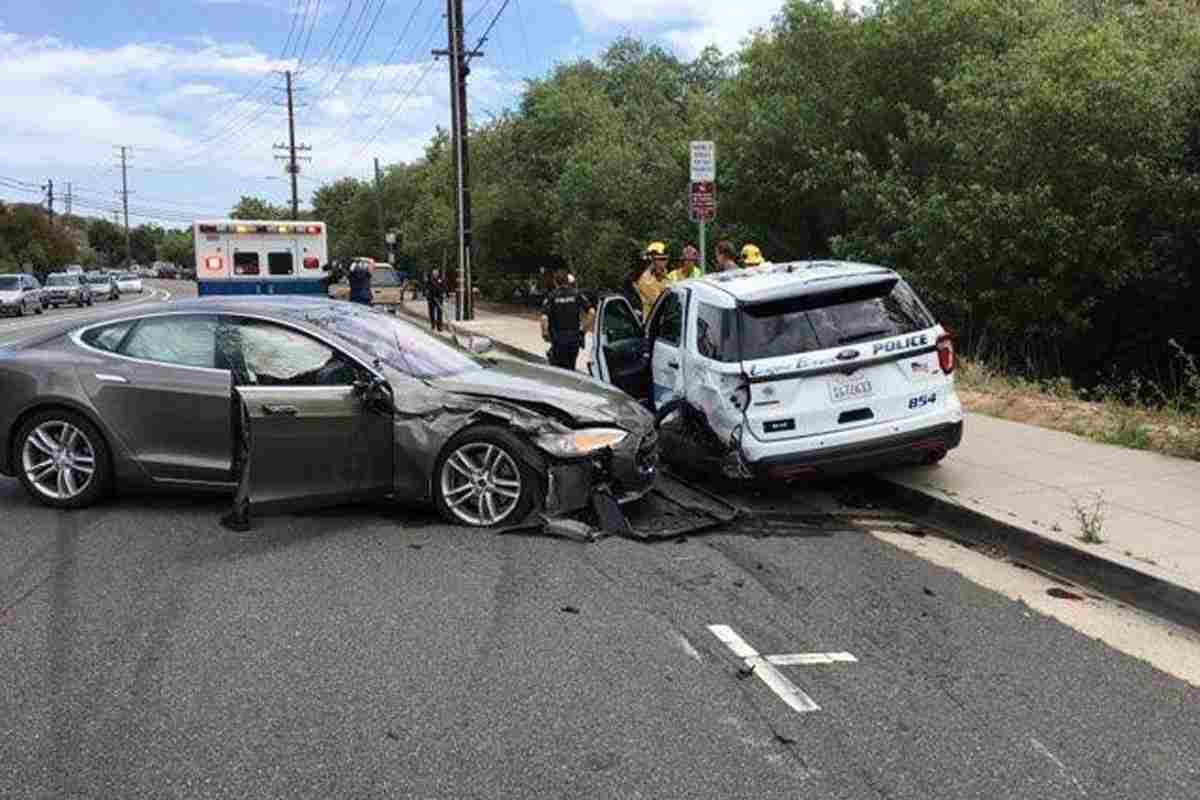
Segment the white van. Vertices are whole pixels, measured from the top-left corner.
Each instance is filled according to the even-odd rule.
[[[954,352],[951,338],[897,272],[873,265],[824,261],[774,264],[716,274],[671,285],[658,300],[644,329],[629,301],[616,295],[601,299],[596,318],[590,369],[594,376],[644,400],[667,422],[672,415],[685,429],[682,447],[700,443],[717,455],[727,475],[778,478],[872,470],[899,463],[934,463],[962,441],[963,411],[953,386]]]

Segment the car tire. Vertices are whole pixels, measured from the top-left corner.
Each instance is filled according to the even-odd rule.
[[[40,315],[44,312],[44,308],[40,302],[34,306],[34,311],[35,315]]]
[[[15,439],[12,462],[20,481],[30,496],[47,506],[64,509],[82,508],[93,504],[108,494],[113,480],[110,453],[107,443],[97,428],[81,414],[65,409],[49,409],[34,414],[22,424]],[[55,454],[65,444],[70,445],[68,460],[45,470],[50,461],[59,457]]]
[[[433,475],[433,494],[438,511],[451,524],[485,528],[521,522],[530,512],[541,481],[534,469],[527,464],[528,445],[508,430],[500,427],[483,425],[462,431],[447,443],[437,461]]]
[[[16,317],[23,317],[25,314],[25,307],[23,301],[17,305],[14,313]]]

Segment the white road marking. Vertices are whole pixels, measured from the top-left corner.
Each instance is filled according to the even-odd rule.
[[[776,693],[784,703],[799,713],[806,713],[821,710],[814,700],[779,671],[775,665],[804,665],[857,662],[856,658],[848,653],[787,654],[770,656],[763,656],[728,625],[708,625],[709,630],[738,657],[743,659],[746,668],[752,670],[755,676]]]
[[[698,662],[702,662],[703,658],[699,652],[682,633],[674,632],[673,635],[678,643],[686,653]]]
[[[821,665],[837,663],[857,663],[857,659],[852,654],[843,652],[830,653],[787,654],[767,656],[767,660],[772,664],[778,666],[798,666]]]
[[[1034,749],[1053,763],[1059,770],[1062,775],[1070,780],[1082,796],[1086,797],[1087,793],[1077,779],[1069,773],[1064,763],[1059,759],[1042,743],[1038,739],[1031,737],[1030,742]]]

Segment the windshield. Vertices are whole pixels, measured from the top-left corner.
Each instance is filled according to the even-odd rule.
[[[14,276],[0,276],[0,291],[12,291],[20,288],[20,279]]]
[[[130,280],[138,278],[136,275],[129,273],[123,273],[118,276],[117,280]]]
[[[422,379],[441,378],[485,367],[485,362],[427,333],[416,326],[388,315],[372,312],[347,313],[339,311],[305,315],[307,321],[321,326],[365,352],[373,355],[397,371]]]
[[[75,275],[53,274],[48,277],[46,284],[48,286],[75,286],[80,284],[79,276]]]
[[[108,284],[110,280],[108,276],[102,275],[92,275],[87,277],[87,282],[95,284]]]

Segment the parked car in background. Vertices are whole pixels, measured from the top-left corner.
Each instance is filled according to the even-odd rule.
[[[65,266],[63,272],[67,274],[83,274],[85,271],[82,265],[76,264],[70,264]]]
[[[79,307],[89,306],[93,304],[94,300],[91,290],[83,275],[79,273],[53,273],[47,277],[46,285],[42,289],[45,304],[56,308],[61,305],[73,304]]]
[[[136,293],[139,294],[143,293],[143,286],[142,279],[134,272],[124,272],[116,275],[116,282],[122,294]]]
[[[34,276],[23,273],[0,275],[0,314],[21,316],[29,312],[41,314],[45,307],[42,292],[40,285]]]
[[[174,264],[163,264],[158,267],[156,277],[164,279],[174,279],[179,277],[179,270]]]
[[[115,277],[108,273],[94,272],[86,275],[85,280],[92,292],[94,299],[101,300],[119,300],[121,292]]]
[[[394,269],[383,264],[375,263],[371,273],[371,286],[372,304],[377,306],[392,307],[400,305],[403,301],[403,281],[399,273]],[[348,300],[350,295],[349,283],[344,277],[340,282],[331,286],[330,295],[335,299]]]

